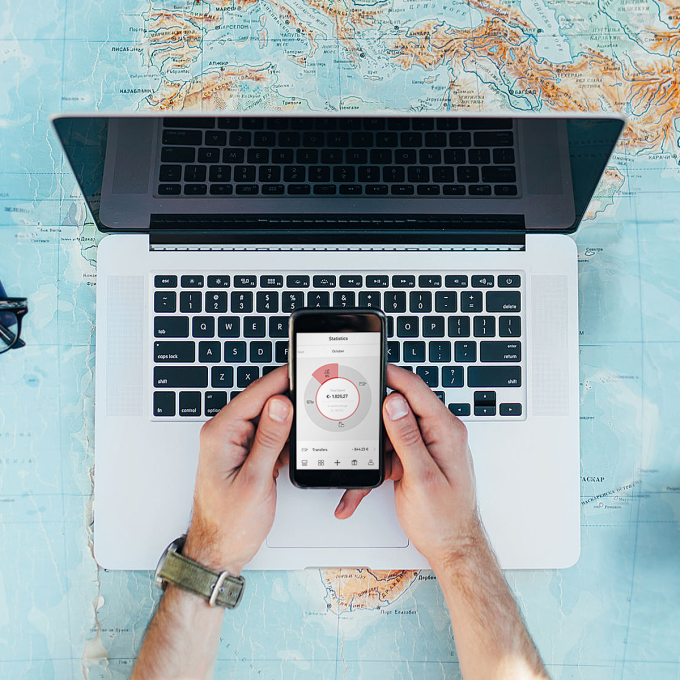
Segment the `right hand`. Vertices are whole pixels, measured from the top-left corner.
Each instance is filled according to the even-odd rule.
[[[434,569],[445,566],[468,554],[484,536],[477,509],[475,481],[472,458],[467,441],[467,430],[464,424],[450,412],[417,375],[389,364],[387,370],[387,384],[393,391],[383,402],[383,417],[387,433],[404,474],[395,473],[395,503],[398,518],[405,533]]]

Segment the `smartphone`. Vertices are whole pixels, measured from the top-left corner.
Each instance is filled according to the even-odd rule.
[[[386,340],[386,318],[382,312],[370,309],[357,309],[337,311],[326,309],[298,309],[291,315],[289,326],[289,374],[294,416],[290,437],[290,477],[293,484],[303,488],[369,488],[379,486],[384,478],[382,405],[385,393]]]

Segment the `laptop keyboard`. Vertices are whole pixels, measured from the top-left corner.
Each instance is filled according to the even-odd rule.
[[[514,129],[512,120],[503,118],[310,118],[185,117],[163,119],[157,196],[263,197],[267,196],[430,197],[517,197],[518,192]]]
[[[522,272],[495,273],[462,271],[435,273],[284,273],[153,273],[151,279],[153,306],[153,397],[152,414],[154,419],[208,419],[257,378],[288,362],[288,315],[298,307],[335,308],[378,308],[386,312],[388,323],[388,361],[416,372],[456,416],[469,419],[509,421],[524,418],[526,395],[522,346],[524,321],[522,309],[523,281]]]

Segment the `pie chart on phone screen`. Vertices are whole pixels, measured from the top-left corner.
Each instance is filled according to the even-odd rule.
[[[350,430],[363,421],[369,411],[371,400],[371,392],[366,378],[356,369],[336,363],[330,363],[319,367],[313,373],[304,391],[304,407],[311,420],[324,430],[335,432]]]

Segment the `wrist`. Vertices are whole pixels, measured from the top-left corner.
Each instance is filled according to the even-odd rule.
[[[185,545],[182,551],[184,556],[195,561],[213,571],[220,573],[226,571],[232,576],[239,576],[243,568],[243,563],[228,554],[228,549],[212,537],[208,537],[202,532],[196,529],[192,525],[189,529]]]
[[[489,562],[494,563],[496,559],[480,520],[476,517],[468,531],[460,535],[454,543],[445,549],[438,551],[437,555],[427,559],[438,578],[445,577],[450,580],[488,566]]]

